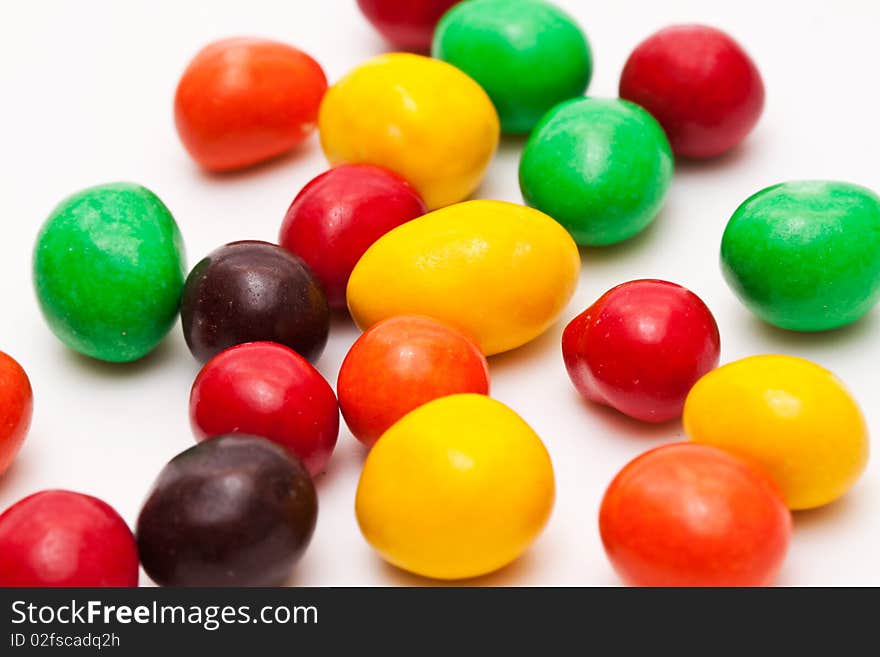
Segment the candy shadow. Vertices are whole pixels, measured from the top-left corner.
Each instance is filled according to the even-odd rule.
[[[847,342],[872,339],[878,330],[878,321],[877,314],[874,310],[855,322],[840,328],[823,331],[813,332],[794,331],[780,328],[767,323],[743,309],[748,315],[748,330],[760,336],[762,340],[783,350],[795,350],[807,348],[824,348],[829,349]]]
[[[498,570],[486,575],[460,580],[437,580],[410,573],[394,566],[386,562],[377,556],[375,558],[387,581],[387,586],[406,587],[422,587],[445,588],[472,587],[502,587],[515,586],[529,570],[535,567],[538,562],[535,554],[536,550],[529,550],[517,560]]]
[[[857,487],[842,497],[824,506],[813,509],[796,511],[792,513],[794,533],[817,531],[828,532],[830,526],[837,522],[843,522],[847,519],[852,517],[860,512],[860,508],[865,501],[860,489]]]
[[[284,588],[309,588],[301,584],[302,578],[302,571],[298,563],[293,569],[292,573],[284,582],[281,586]]]
[[[571,394],[574,402],[578,404],[583,409],[605,429],[600,435],[608,437],[618,444],[621,439],[633,441],[640,450],[645,448],[644,441],[676,442],[685,440],[686,438],[679,418],[660,423],[650,423],[634,419],[611,407],[582,398],[576,391],[572,390]]]
[[[800,536],[808,535],[812,533],[826,535],[833,534],[837,531],[847,531],[847,524],[853,524],[855,518],[866,513],[865,507],[868,503],[867,494],[857,487],[839,499],[822,507],[808,510],[796,511],[792,512],[793,536],[793,541],[798,541]],[[798,569],[790,561],[786,561],[776,581],[777,586],[798,586],[801,579],[798,575]]]
[[[511,156],[515,155],[518,161],[527,142],[531,133],[524,134],[503,134],[500,139],[496,155]]]
[[[343,428],[340,433],[336,448],[324,470],[313,478],[315,487],[319,494],[326,489],[335,487],[339,480],[354,478],[358,478],[370,450],[351,435],[351,433]]]
[[[716,174],[721,171],[741,166],[745,161],[754,157],[755,145],[755,140],[747,139],[732,149],[716,157],[707,159],[698,159],[677,157],[675,161],[675,173],[684,176],[698,175],[703,176]]]
[[[151,352],[138,360],[131,362],[111,362],[95,359],[58,344],[57,349],[60,355],[59,359],[65,361],[77,369],[92,375],[101,377],[108,376],[123,378],[133,378],[165,366],[177,357],[174,352],[178,351],[167,337]],[[201,365],[193,359],[197,370]]]
[[[192,167],[197,177],[204,182],[221,185],[241,182],[245,183],[258,176],[263,176],[278,172],[292,166],[295,161],[301,160],[309,155],[313,151],[320,147],[314,134],[292,149],[269,159],[238,169],[227,171],[210,171],[200,167],[192,161]]]
[[[348,311],[331,311],[330,322],[330,328],[327,345],[318,359],[312,363],[327,380],[335,392],[336,386],[336,378],[343,359],[356,339],[360,336],[361,332],[347,312]],[[338,347],[348,345],[343,350]]]
[[[623,258],[630,258],[653,246],[661,237],[666,223],[665,218],[674,211],[668,201],[661,209],[653,221],[642,232],[627,240],[615,244],[604,246],[579,246],[583,266],[600,266],[607,261],[619,260]]]
[[[331,309],[330,316],[331,335],[334,330],[345,329],[356,327],[353,319],[347,309]]]
[[[490,369],[490,374],[501,373],[518,368],[523,364],[529,362],[533,363],[548,355],[551,351],[555,351],[561,360],[561,338],[564,326],[562,322],[558,322],[537,338],[515,349],[488,357]]]
[[[488,167],[485,175],[475,191],[466,200],[475,199],[504,200],[522,205],[526,205],[520,190],[518,174],[520,157],[528,135],[503,135],[494,156]],[[506,164],[513,161],[512,172],[506,165]],[[515,191],[512,197],[508,196],[511,190]],[[504,167],[499,164],[505,163]]]

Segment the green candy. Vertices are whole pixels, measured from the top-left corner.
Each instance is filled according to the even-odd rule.
[[[561,9],[541,0],[470,0],[457,5],[445,14],[435,31],[432,55],[459,68],[479,83],[491,98],[500,116],[503,131],[507,133],[528,133],[547,111],[562,101],[583,95],[590,81],[592,73],[592,57],[587,39],[575,21]]]
[[[721,246],[721,265],[725,279],[742,302],[761,319],[777,327],[799,331],[819,331],[837,328],[858,320],[874,306],[880,297],[880,198],[868,189],[848,183],[821,181],[800,181],[779,184],[763,190],[749,198],[736,210],[725,229]]]
[[[566,102],[551,110],[541,121],[528,140],[521,158],[519,173],[521,190],[527,203],[551,216],[564,226],[579,244],[592,246],[609,245],[633,237],[649,225],[661,208],[672,178],[674,165],[669,143],[660,125],[641,107],[623,100],[583,98]]]
[[[50,328],[61,341],[74,350],[97,359],[114,362],[134,361],[152,351],[169,331],[176,319],[185,273],[182,239],[172,215],[158,197],[144,187],[127,183],[116,183],[86,189],[66,199],[52,213],[38,234],[33,263],[34,281],[39,304]]]

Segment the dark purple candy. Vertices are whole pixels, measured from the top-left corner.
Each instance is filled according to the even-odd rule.
[[[207,440],[183,452],[170,461],[161,472],[139,515],[136,531],[140,559],[146,573],[158,584],[166,586],[280,586],[289,580],[293,568],[310,542],[317,518],[317,497],[311,478],[299,460],[284,448],[263,438],[241,435],[228,435]]]
[[[186,280],[181,303],[181,314],[184,337],[193,355],[203,363],[226,348],[246,342],[269,341],[286,345],[312,361],[316,360],[324,349],[329,331],[330,315],[325,295],[319,284],[301,259],[277,245],[258,241],[241,241],[228,244],[215,250],[195,266]]]

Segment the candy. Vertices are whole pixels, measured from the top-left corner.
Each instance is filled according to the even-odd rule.
[[[722,31],[702,25],[680,25],[666,28],[654,34],[639,45],[628,58],[620,79],[619,96],[642,106],[652,114],[664,128],[676,155],[689,158],[709,158],[717,156],[738,145],[753,129],[762,113],[764,102],[764,86],[759,72],[752,60],[737,42]]]
[[[372,446],[387,429],[409,412],[434,399],[457,393],[474,393],[487,395],[489,391],[489,376],[488,363],[476,345],[461,333],[429,318],[414,316],[401,316],[382,321],[368,330],[355,342],[342,363],[337,384],[340,406],[345,420],[355,437],[368,446]]]
[[[497,114],[491,101],[481,87],[465,74],[447,63],[421,56],[397,53],[376,57],[359,66],[334,85],[327,93],[320,110],[319,127],[322,146],[331,165],[346,163],[369,163],[392,169],[415,186],[431,210],[463,200],[477,188],[498,144],[500,128]]]
[[[63,343],[82,354],[105,361],[124,362],[139,359],[154,349],[169,331],[177,316],[185,269],[182,239],[171,213],[151,191],[132,183],[116,183],[86,189],[67,198],[52,212],[39,233],[33,259],[34,282],[40,307],[50,328]]]
[[[484,354],[489,355],[516,348],[538,336],[556,320],[574,292],[579,272],[579,253],[570,236],[554,221],[540,212],[514,204],[497,201],[471,201],[433,212],[394,229],[372,245],[355,267],[348,284],[349,308],[356,323],[365,329],[385,319],[399,315],[426,315],[458,329],[477,342]]]
[[[830,372],[804,359],[779,355],[762,355],[736,361],[707,374],[692,388],[685,405],[683,419],[685,432],[693,441],[718,447],[762,466],[778,483],[790,509],[808,509],[828,504],[843,495],[856,481],[866,466],[869,448],[866,424],[858,406],[839,380]]]
[[[354,164],[335,167],[312,180],[296,197],[287,212],[280,230],[279,244],[303,258],[321,284],[332,309],[346,309],[346,286],[354,266],[369,246],[389,230],[426,212],[425,204],[413,187],[390,170],[370,165]]]
[[[801,331],[819,331],[841,327],[863,317],[880,299],[880,198],[870,190],[848,183],[819,181],[799,181],[775,185],[753,195],[738,208],[728,223],[721,243],[721,263],[724,276],[734,292],[749,309],[766,322],[782,328]]]
[[[488,93],[499,114],[503,131],[507,133],[528,133],[545,113],[559,102],[584,95],[592,74],[592,56],[586,38],[576,22],[566,12],[543,0],[471,0],[456,6],[445,15],[438,26],[434,39],[433,55],[456,66],[477,81]]]
[[[775,484],[762,472],[716,448],[680,443],[654,449],[631,461],[611,483],[601,504],[599,523],[602,540],[614,568],[626,583],[635,586],[765,586],[773,583],[786,555],[791,533],[791,517]]]
[[[21,448],[31,423],[33,407],[33,397],[29,378],[17,361],[4,352],[0,352],[0,475],[7,471]]]
[[[204,362],[229,347],[246,342],[271,341],[288,346],[312,362],[320,356],[328,337],[330,316],[324,293],[308,268],[299,258],[279,246],[259,241],[241,241],[228,244],[215,250],[195,266],[186,280],[181,307],[182,328],[187,344],[195,357]]]
[[[698,379],[717,365],[720,353],[719,332],[713,316],[701,299],[684,287],[661,280],[636,280],[614,287],[567,325],[562,338],[563,356],[568,373],[579,392],[589,400],[615,408],[630,417],[649,422],[663,422],[680,417],[687,393]]]
[[[256,38],[230,38],[212,43],[197,54],[182,76],[175,96],[175,117],[178,133],[186,149],[200,166],[211,171],[226,171],[246,167],[283,154],[301,143],[315,128],[319,106],[327,87],[326,77],[319,64],[307,54],[286,44]]]
[[[518,415],[499,402],[482,395],[465,394],[442,397],[412,411],[388,430],[370,451],[361,475],[356,498],[356,514],[363,535],[383,558],[395,566],[426,577],[451,580],[478,576],[501,568],[519,557],[539,535],[550,515],[554,499],[554,477],[550,458],[541,440]]]
[[[419,0],[415,2],[411,0],[358,0],[358,4],[363,13],[381,34],[391,43],[400,49],[427,52],[430,48],[436,25],[445,11],[461,0]]]
[[[522,194],[529,205],[545,212],[565,226],[579,244],[596,246],[616,243],[637,235],[652,222],[661,207],[672,177],[673,161],[669,145],[659,124],[643,109],[625,101],[588,98],[568,101],[551,110],[532,132],[522,155],[519,172]]]
[[[317,499],[312,481],[302,463],[285,449],[265,439],[241,435],[217,437],[191,448],[172,459],[161,472],[139,515],[137,526],[137,541],[144,570],[157,584],[167,586],[280,586],[288,580],[296,563],[310,542],[317,518]]]
[[[0,515],[0,587],[137,587],[139,570],[137,547],[131,531],[116,511],[99,499],[83,494],[60,490],[48,490],[31,495],[14,504]]]
[[[297,455],[313,476],[323,470],[335,446],[339,429],[339,413],[335,394],[320,373],[301,356],[287,347],[272,342],[254,342],[229,348],[213,358],[204,366],[193,384],[190,396],[190,421],[198,441],[226,434],[239,433],[256,435],[279,443]]]

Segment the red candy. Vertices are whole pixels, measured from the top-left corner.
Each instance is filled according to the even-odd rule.
[[[315,129],[319,106],[328,85],[321,66],[307,54],[283,43],[253,38],[233,38],[212,43],[196,55],[182,76],[177,89],[175,101],[175,119],[179,135],[189,153],[203,168],[213,171],[226,171],[246,167],[285,153],[301,142]]]
[[[337,389],[342,413],[353,434],[365,445],[372,446],[390,426],[409,412],[433,399],[459,393],[489,394],[489,374],[487,361],[476,345],[468,338],[454,329],[428,318],[415,316],[400,316],[380,322],[365,332],[354,344],[344,360],[339,373]]]
[[[416,190],[396,174],[384,168],[363,164],[340,165],[316,177],[301,190],[289,208],[282,224],[279,240],[281,246],[299,255],[309,266],[323,287],[331,308],[343,310],[346,306],[346,286],[354,266],[367,249],[380,237],[392,229],[426,212],[426,206]]]
[[[398,48],[426,52],[430,50],[436,26],[443,14],[461,0],[358,0],[358,4],[366,17],[388,41]]]
[[[656,33],[640,44],[629,57],[620,80],[620,96],[644,107],[655,117],[665,130],[676,155],[688,158],[709,158],[722,154],[740,143],[754,127],[762,113],[764,102],[764,87],[759,71],[748,55],[736,41],[722,31],[702,25],[681,25],[667,28]]]
[[[132,587],[138,584],[139,562],[134,536],[122,518],[106,503],[88,495],[62,490],[51,490],[34,494],[19,501],[0,515],[0,587]]]
[[[601,505],[599,523],[603,543],[614,568],[625,582],[634,586],[763,586],[773,583],[787,552],[791,531],[791,517],[779,491],[770,478],[742,461],[716,448],[688,443],[679,443],[652,450],[629,463],[611,483]]]
[[[26,373],[16,360],[0,351],[0,476],[9,468],[16,456],[27,434],[32,419],[33,401],[32,390]]]
[[[237,433],[259,436],[281,444],[297,455],[313,476],[323,471],[336,444],[339,428],[339,410],[333,390],[317,370],[296,352],[282,345],[269,342],[254,342],[235,346],[223,351],[206,363],[193,384],[190,397],[190,421],[197,440],[201,441],[222,435]]]
[[[717,365],[720,353],[720,340],[717,325],[711,313],[699,297],[680,285],[658,280],[636,280],[614,287],[567,325],[562,338],[563,357],[570,377],[578,391],[587,399],[610,406],[634,418],[649,422],[664,422],[680,416],[688,393],[698,379]]]

